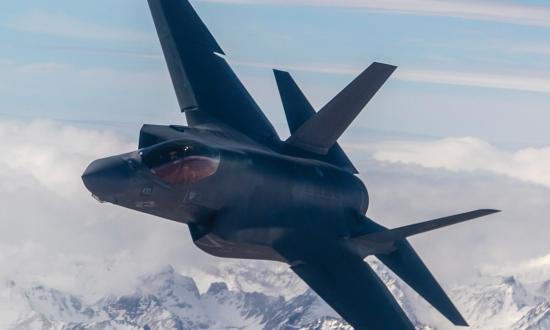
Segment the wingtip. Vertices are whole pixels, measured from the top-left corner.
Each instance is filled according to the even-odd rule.
[[[214,53],[221,55],[226,55],[223,50],[198,14],[189,0],[176,1],[166,0],[148,0],[148,4],[152,13],[154,21],[162,43],[164,39],[172,38],[171,33],[166,33],[163,31],[175,29],[170,24],[178,23],[176,27],[181,32],[180,39],[186,42],[187,46],[201,47],[205,48]],[[172,15],[166,15],[167,12],[176,13]]]
[[[501,210],[495,209],[480,209],[479,212],[486,213],[484,214],[488,215],[496,213],[502,212]]]
[[[459,314],[460,318],[451,322],[456,326],[467,327],[469,327],[469,325],[467,321]]]
[[[383,67],[387,68],[388,69],[393,71],[397,69],[398,67],[398,66],[390,64],[379,62],[373,62],[372,65]]]
[[[453,325],[458,326],[465,327],[469,327],[468,323],[457,308],[453,304],[453,311],[444,315]]]
[[[468,323],[453,303],[449,300],[450,305],[449,307],[448,305],[446,309],[439,309],[443,316],[445,316],[453,325],[458,326],[465,327],[469,327]],[[437,306],[436,309],[438,309]]]
[[[289,75],[289,72],[283,70],[277,69],[273,69],[273,72],[276,77],[279,77],[285,75]]]

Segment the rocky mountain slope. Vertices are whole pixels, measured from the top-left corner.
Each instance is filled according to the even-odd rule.
[[[351,329],[336,313],[285,268],[262,269],[257,274],[249,264],[242,263],[222,268],[216,276],[209,275],[213,281],[207,290],[201,292],[193,278],[180,274],[169,265],[156,273],[141,278],[135,291],[120,295],[110,295],[88,303],[86,298],[39,285],[21,288],[16,282],[7,282],[0,296],[0,309],[12,316],[8,327],[12,329],[186,329],[275,329],[338,330]],[[473,284],[457,287],[450,291],[451,296],[474,329],[508,329],[523,330],[550,329],[550,281],[530,282],[525,286],[516,277],[481,278]],[[371,264],[396,297],[403,308],[419,329],[453,329],[451,325],[409,288],[379,263],[371,261]],[[2,300],[11,302],[2,305]]]

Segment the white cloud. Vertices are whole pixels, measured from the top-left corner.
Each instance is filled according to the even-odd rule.
[[[392,78],[398,80],[425,83],[442,84],[462,86],[478,87],[524,91],[550,93],[550,76],[546,75],[540,75],[540,71],[536,76],[531,72],[521,72],[501,74],[486,72],[475,72],[444,70],[422,69],[398,68]],[[354,76],[358,75],[365,68],[337,65],[321,65],[285,64],[283,63],[275,64],[251,62],[233,61],[229,60],[231,64],[247,67],[264,68],[276,68],[293,71],[299,71]]]
[[[5,170],[25,175],[29,179],[45,188],[50,189],[52,194],[60,194],[70,198],[76,192],[81,192],[82,188],[79,182],[73,176],[81,172],[89,160],[100,155],[107,155],[125,152],[134,149],[134,144],[125,142],[119,137],[111,133],[91,130],[87,131],[69,126],[61,126],[49,121],[34,121],[28,124],[6,123],[0,123],[0,136],[2,153],[0,160],[0,166]]]
[[[138,122],[162,123],[168,120],[181,121],[182,117],[179,111],[171,82],[165,65],[159,62],[159,67],[135,71],[105,66],[80,67],[62,62],[36,62],[0,61],[0,97],[2,101],[0,112],[23,117],[27,114],[42,114],[51,118],[68,118],[76,120],[103,120],[107,113],[110,120],[128,125],[130,113],[137,129]]]
[[[4,64],[0,62],[1,82],[0,92],[5,91],[20,92],[20,85],[41,84],[43,89],[66,87],[69,95],[79,91],[90,94],[90,89],[101,87],[106,91],[114,89],[122,90],[131,89],[152,90],[155,86],[164,88],[171,93],[171,84],[166,72],[162,69],[154,70],[129,71],[105,66],[81,67],[62,62],[22,62],[12,61]],[[28,87],[24,92],[29,93]]]
[[[550,55],[550,46],[544,43],[542,44],[534,44],[516,45],[512,47],[508,44],[498,48],[502,51],[512,52],[519,53],[523,53],[543,55]]]
[[[535,92],[550,93],[550,77],[533,77],[521,72],[517,74],[497,74],[478,72],[466,72],[433,70],[410,70],[404,69],[396,72],[396,79],[407,81],[454,85],[491,88]]]
[[[19,31],[37,33],[63,37],[83,39],[92,39],[108,41],[141,42],[153,42],[156,40],[154,34],[123,27],[108,26],[81,20],[77,18],[58,13],[51,13],[37,10],[19,16],[7,23],[8,27],[15,29]]]
[[[0,122],[0,199],[3,203],[0,218],[0,284],[12,280],[25,283],[39,282],[76,293],[99,294],[115,290],[123,290],[133,283],[134,275],[154,270],[164,264],[173,264],[181,268],[186,266],[186,257],[202,254],[192,247],[190,237],[184,225],[161,220],[107,204],[98,204],[83,186],[80,177],[86,166],[96,158],[129,151],[135,149],[135,144],[109,132],[77,128],[46,121],[34,121],[30,123],[12,122]],[[200,265],[202,261],[196,261],[193,265]]]
[[[550,8],[546,6],[527,5],[501,1],[461,1],[439,0],[389,0],[385,1],[377,0],[342,0],[338,1],[326,0],[205,0],[211,2],[234,4],[254,4],[259,5],[276,4],[318,6],[353,8],[363,8],[391,13],[419,15],[442,16],[466,19],[501,22],[524,25],[546,26],[550,26]]]
[[[430,168],[439,168],[454,171],[485,171],[507,176],[527,182],[544,185],[550,188],[550,147],[538,148],[527,148],[513,151],[500,149],[480,139],[468,137],[460,138],[447,138],[435,141],[427,141],[417,142],[413,141],[389,142],[369,146],[373,151],[374,158],[379,161],[419,165]]]
[[[85,129],[44,121],[26,122],[0,122],[0,198],[2,205],[0,224],[0,285],[12,280],[23,286],[29,283],[39,283],[91,299],[109,293],[123,292],[135,284],[140,274],[157,270],[161,265],[172,264],[181,272],[194,274],[200,281],[229,276],[221,270],[225,263],[234,262],[208,256],[193,245],[186,226],[110,205],[97,203],[84,188],[80,176],[87,164],[95,158],[128,151],[133,148],[135,143],[110,132]],[[372,149],[355,151],[350,155],[366,157],[367,161],[357,161],[371,193],[370,216],[389,228],[431,218],[482,207],[502,208],[505,212],[490,218],[414,237],[413,243],[439,279],[445,284],[452,282],[462,283],[484,265],[489,264],[500,266],[548,253],[548,231],[543,230],[546,220],[543,215],[549,212],[549,189],[486,173],[452,172],[429,168],[413,167],[394,163],[373,161],[370,157]],[[482,144],[474,153],[487,153]],[[208,268],[210,277],[201,276]],[[255,263],[251,269],[258,269]]]
[[[483,208],[502,209],[501,213],[412,237],[411,242],[433,273],[445,286],[451,283],[460,284],[467,283],[480,273],[488,276],[517,274],[521,271],[526,273],[532,273],[525,262],[533,258],[550,253],[548,223],[550,189],[542,185],[525,182],[489,171],[452,171],[437,167],[425,167],[410,163],[367,160],[377,148],[362,148],[352,149],[345,144],[345,149],[350,150],[352,158],[363,157],[363,161],[354,160],[362,174],[370,193],[371,201],[368,216],[387,227],[392,228],[462,212]],[[543,273],[538,280],[547,278]],[[441,157],[432,153],[433,158]],[[445,155],[451,153],[443,149]],[[474,157],[483,157],[475,153]],[[540,270],[549,269],[541,266]],[[482,148],[479,152],[485,152]]]
[[[71,66],[66,64],[53,62],[46,62],[40,63],[32,63],[19,66],[17,69],[20,73],[30,74],[35,73],[56,73],[65,71],[71,69]]]
[[[56,49],[60,50],[76,52],[85,53],[99,54],[106,55],[110,55],[139,58],[155,60],[164,61],[164,55],[160,52],[149,52],[129,51],[117,49],[103,48],[77,47],[56,47]]]
[[[499,267],[495,265],[484,267],[483,272],[487,274],[497,274],[505,276],[513,273],[519,279],[527,283],[535,283],[543,279],[550,279],[550,253],[542,256],[536,257],[519,263],[507,265],[504,267]]]

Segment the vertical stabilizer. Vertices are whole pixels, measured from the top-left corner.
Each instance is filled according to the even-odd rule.
[[[314,109],[294,80],[288,72],[278,70],[274,70],[274,73],[289,128],[291,135],[302,126],[309,119],[316,114]],[[340,146],[336,143],[329,151],[326,157],[326,161],[343,168],[353,173],[359,173]]]
[[[289,129],[292,135],[297,130],[316,113],[314,109],[292,77],[288,72],[278,70],[274,70],[274,74],[285,113]]]

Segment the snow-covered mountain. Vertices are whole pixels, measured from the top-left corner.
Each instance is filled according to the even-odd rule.
[[[10,329],[202,329],[278,329],[337,330],[352,329],[337,314],[288,270],[274,266],[272,270],[265,268],[256,274],[249,264],[240,263],[229,267],[222,267],[217,274],[207,276],[212,282],[207,290],[201,292],[193,278],[180,274],[169,265],[156,273],[141,277],[137,289],[122,295],[111,295],[88,303],[86,298],[39,285],[28,287],[21,287],[15,282],[6,283],[0,296],[0,309],[11,313]],[[473,284],[457,287],[449,292],[474,329],[508,329],[523,330],[550,329],[550,316],[549,281],[531,282],[526,286],[514,277],[481,278]],[[392,273],[379,263],[371,260],[371,264],[396,297],[403,308],[419,329],[451,329],[450,324]],[[5,306],[1,304],[1,299],[9,299],[10,303]]]
[[[119,296],[108,296],[90,304],[84,303],[83,299],[67,293],[63,293],[55,289],[36,286],[27,289],[17,287],[16,283],[10,283],[11,296],[19,295],[19,301],[24,301],[27,308],[10,327],[14,329],[183,329],[315,329],[337,330],[351,329],[320,299],[309,290],[288,300],[281,296],[269,296],[262,293],[230,290],[225,282],[213,282],[205,293],[200,293],[194,280],[178,273],[172,267],[168,266],[159,272],[142,278],[135,292]]]

